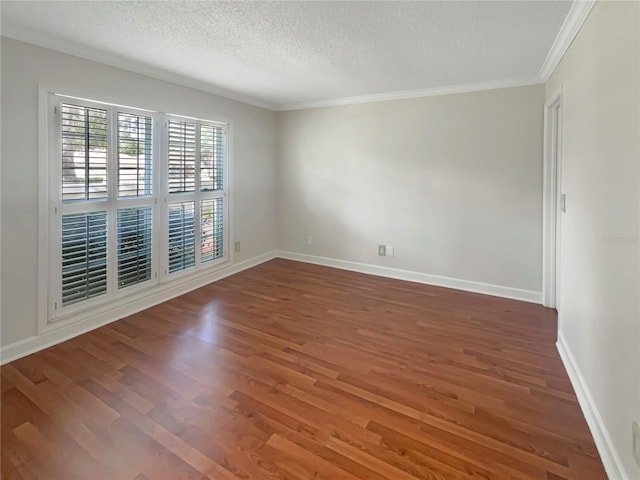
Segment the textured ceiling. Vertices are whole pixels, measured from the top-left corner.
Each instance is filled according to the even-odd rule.
[[[571,1],[296,2],[142,1],[138,2],[86,1],[1,1],[2,34],[69,51],[96,59],[120,60],[176,74],[276,106],[334,98],[367,95],[536,76],[571,5]]]

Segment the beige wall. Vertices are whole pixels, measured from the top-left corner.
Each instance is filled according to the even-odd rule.
[[[409,270],[429,274],[539,292],[541,288],[542,142],[544,85],[442,96],[279,113],[278,181],[279,248],[283,250]],[[395,257],[378,257],[377,244],[389,244],[395,248]],[[307,235],[313,236],[313,245],[307,245]]]
[[[275,116],[273,112],[169,83],[2,37],[1,50],[2,94],[1,115],[3,119],[1,138],[1,200],[2,236],[1,345],[5,346],[35,335],[37,318],[38,198],[38,83],[84,92],[94,99],[115,99],[125,104],[212,119],[223,118],[234,122],[234,179],[233,184],[234,206],[234,236],[242,245],[241,252],[234,255],[237,262],[276,249],[275,176]]]
[[[640,355],[639,210],[640,149],[639,2],[598,2],[546,87],[548,99],[561,87],[563,94],[563,189],[567,197],[567,213],[562,216],[562,273],[560,307],[560,332],[564,336],[617,451],[626,469],[627,478],[640,479],[640,470],[632,458],[631,421],[640,419]]]

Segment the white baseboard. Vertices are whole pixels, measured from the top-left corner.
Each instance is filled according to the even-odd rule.
[[[614,480],[630,480],[630,476],[626,472],[623,464],[617,452],[593,398],[575,359],[562,333],[558,332],[557,348],[572,385],[576,393],[577,398],[590,430],[609,479]]]
[[[44,349],[135,313],[216,281],[270,260],[276,257],[276,252],[272,251],[261,255],[239,262],[206,275],[201,276],[158,291],[154,291],[144,297],[93,316],[85,320],[42,333],[0,348],[0,364],[4,364]]]
[[[326,266],[363,273],[437,286],[494,296],[535,303],[541,303],[541,292],[465,280],[427,274],[419,272],[361,263],[286,251],[277,251],[276,256],[281,258]]]
[[[0,348],[0,364],[4,364],[44,349],[145,309],[231,275],[260,264],[277,257],[391,278],[444,287],[536,303],[541,302],[541,292],[531,291],[451,278],[392,268],[284,251],[272,251],[235,264],[217,271],[211,274],[193,279],[160,291],[155,291],[144,297],[93,316],[82,321],[60,327]]]

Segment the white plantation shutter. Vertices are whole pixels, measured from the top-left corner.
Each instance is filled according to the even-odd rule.
[[[107,211],[62,215],[62,236],[61,267],[62,301],[63,306],[68,305],[105,294],[107,290]]]
[[[223,170],[224,158],[223,143],[224,139],[223,134],[223,128],[211,125],[201,125],[200,150],[201,154],[200,163],[200,178],[201,190],[223,190]]]
[[[224,126],[191,119],[171,118],[168,123],[168,142],[167,191],[170,199],[168,217],[168,274],[173,274],[202,265],[210,265],[225,259],[225,179],[225,148],[226,136]]]
[[[189,268],[195,266],[195,213],[194,202],[187,202],[177,203],[169,205],[169,214],[168,218],[169,232],[169,272],[171,273]]]
[[[195,123],[175,120],[170,120],[168,125],[168,173],[169,193],[193,192],[195,188],[196,135],[196,127]]]
[[[119,197],[136,196],[148,196],[152,194],[152,117],[119,112],[117,116],[118,136],[118,193]]]
[[[63,103],[61,107],[62,165],[62,201],[67,202],[107,198],[107,110]]]
[[[213,199],[201,200],[201,259],[202,263],[223,257],[223,228],[224,224],[223,209],[223,198],[217,198]]]
[[[139,207],[135,208],[119,209],[117,216],[117,235],[118,245],[117,249],[118,261],[118,285],[119,289],[146,281],[151,279],[152,271],[152,207]]]
[[[153,212],[157,202],[152,196],[154,160],[153,155],[153,116],[80,99],[62,99],[54,102],[58,121],[56,150],[61,153],[54,158],[59,159],[59,174],[52,191],[60,197],[53,198],[58,225],[53,228],[54,239],[59,238],[61,252],[56,252],[55,259],[50,269],[57,287],[51,290],[50,300],[55,316],[80,310],[84,304],[93,305],[114,298],[118,291],[151,280],[154,276],[152,240]]]
[[[47,192],[51,217],[46,219],[51,245],[45,266],[50,284],[45,290],[48,296],[47,324],[69,318],[79,319],[85,312],[104,311],[106,304],[193,272],[226,262],[228,205],[227,196],[227,125],[133,108],[51,94],[49,98],[53,122],[50,130],[48,158],[52,162]]]

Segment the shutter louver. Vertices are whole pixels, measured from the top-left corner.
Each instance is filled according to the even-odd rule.
[[[201,262],[204,263],[219,258],[223,257],[223,198],[217,198],[213,199],[201,200],[201,238],[202,242],[201,257]]]
[[[201,191],[214,190],[223,190],[223,128],[205,124],[201,125],[200,144],[200,151],[201,157],[200,161]]]
[[[62,176],[62,198],[65,203],[81,200],[89,200],[106,198],[107,194],[107,114],[106,110],[67,104],[61,104]]]
[[[118,133],[118,193],[119,197],[140,196],[148,196],[152,194],[152,118],[148,117],[125,113],[117,113]]]
[[[169,272],[171,273],[189,268],[195,266],[195,203],[194,201],[169,204],[168,227],[169,225]]]
[[[152,207],[147,207],[119,209],[117,214],[118,262],[118,288],[120,289],[146,281],[151,278],[152,262]]]
[[[64,306],[105,294],[107,289],[107,213],[103,211],[86,213],[62,215],[62,302]]]
[[[168,154],[169,158],[168,165],[168,179],[169,193],[195,192],[196,124],[182,121],[170,120],[169,123],[168,141],[169,149]]]

